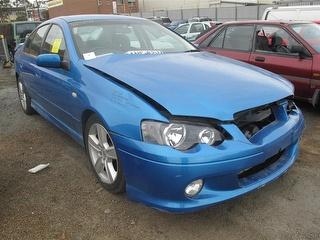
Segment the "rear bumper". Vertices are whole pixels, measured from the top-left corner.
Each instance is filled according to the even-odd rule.
[[[235,126],[224,126],[234,138],[217,147],[199,145],[188,152],[181,152],[168,147],[150,144],[130,139],[114,134],[114,139],[124,170],[127,183],[127,193],[129,198],[155,208],[171,212],[186,212],[195,211],[244,194],[259,188],[276,179],[286,172],[296,159],[298,154],[299,142],[304,126],[304,120],[300,111],[287,121],[268,126],[261,132],[260,141],[254,144],[243,139]],[[278,160],[265,168],[249,176],[240,179],[239,175],[242,171],[262,163],[281,151],[283,152]],[[191,182],[198,179],[204,179],[204,185],[199,194],[193,198],[185,197],[184,188]]]

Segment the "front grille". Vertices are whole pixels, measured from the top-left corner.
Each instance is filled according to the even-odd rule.
[[[276,105],[274,104],[256,108],[240,112],[236,114],[235,115],[235,123],[247,138],[249,139],[258,132],[265,127],[271,123],[275,121],[275,116],[273,110],[273,105]]]
[[[238,176],[239,179],[250,177],[250,176],[255,174],[259,172],[268,167],[279,160],[284,152],[286,150],[283,150],[281,151],[275,155],[269,158],[265,161],[263,163],[256,165],[255,166],[245,170],[239,173]]]
[[[287,102],[286,111],[289,116],[292,112],[297,110],[297,108],[293,100],[289,99]]]

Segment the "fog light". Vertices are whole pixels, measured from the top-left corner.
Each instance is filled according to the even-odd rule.
[[[191,182],[185,189],[185,194],[189,197],[193,197],[199,193],[202,188],[203,184],[203,180],[202,179],[198,179],[198,180]]]

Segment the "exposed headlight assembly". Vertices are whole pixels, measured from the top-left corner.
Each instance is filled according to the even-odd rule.
[[[181,123],[177,122],[171,123],[166,123],[146,120],[142,122],[141,126],[143,138],[144,141],[150,143],[170,146],[176,149],[181,150],[185,150],[189,149],[195,145],[199,144],[218,145],[222,143],[224,139],[222,133],[214,127],[208,126],[189,123]]]

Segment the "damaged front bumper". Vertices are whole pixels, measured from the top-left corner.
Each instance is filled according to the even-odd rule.
[[[221,145],[216,147],[200,144],[189,150],[184,152],[179,151],[166,146],[154,145],[113,134],[113,138],[118,150],[119,157],[123,166],[127,184],[127,194],[131,199],[161,210],[172,212],[186,212],[195,211],[220,202],[237,197],[260,187],[276,179],[287,171],[297,158],[300,138],[304,127],[304,117],[298,108],[288,114],[283,106],[276,114],[276,120],[263,128],[250,139],[247,138],[236,124],[222,124],[223,128],[232,135],[232,139],[224,141]],[[187,185],[196,179],[202,179],[204,184],[199,194],[192,198],[187,197],[184,191]]]

